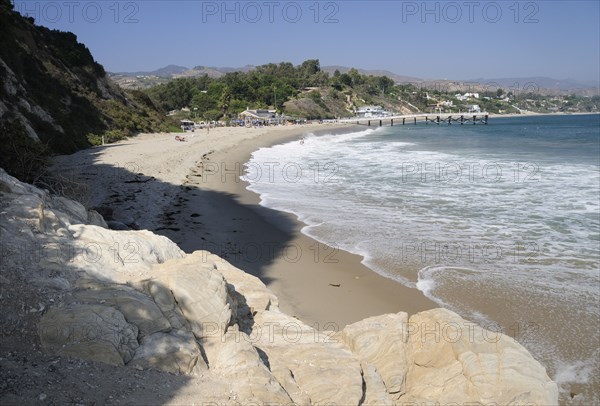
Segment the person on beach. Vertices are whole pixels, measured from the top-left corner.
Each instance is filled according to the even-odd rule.
[[[300,140],[300,145],[304,145],[305,141],[303,136]]]
[[[178,135],[176,137],[175,135],[175,140],[182,142],[187,142],[186,137],[182,137]]]

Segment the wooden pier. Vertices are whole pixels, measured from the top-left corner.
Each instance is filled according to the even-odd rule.
[[[354,123],[358,125],[375,126],[380,126],[388,125],[392,126],[397,125],[415,125],[419,122],[427,124],[425,125],[433,124],[437,125],[444,124],[450,125],[455,124],[465,125],[466,124],[482,124],[487,125],[489,116],[487,112],[474,114],[472,113],[458,113],[436,114],[424,114],[404,115],[384,117],[357,118],[340,120],[340,122],[349,123]]]

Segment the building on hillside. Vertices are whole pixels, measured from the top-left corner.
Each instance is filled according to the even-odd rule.
[[[268,120],[276,118],[276,110],[272,110],[260,109],[253,110],[247,109],[239,114],[240,119],[261,120]]]
[[[464,101],[470,98],[479,99],[479,93],[465,93],[462,95],[459,93],[455,95],[455,98],[459,100],[460,101]]]
[[[481,111],[480,106],[476,104],[471,104],[467,105],[464,105],[464,108],[467,109],[467,112],[472,113],[480,113]]]
[[[266,109],[259,109],[253,110],[247,109],[239,114],[239,119],[246,123],[246,125],[275,125],[284,124],[292,118],[281,114],[277,114],[276,110]]]
[[[392,114],[384,109],[380,106],[374,106],[370,105],[368,106],[364,106],[355,111],[356,117],[365,118],[378,117],[382,117],[391,116]]]

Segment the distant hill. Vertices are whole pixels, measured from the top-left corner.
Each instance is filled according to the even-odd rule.
[[[167,82],[168,80],[180,78],[191,78],[200,77],[206,75],[212,78],[219,78],[230,72],[248,72],[256,68],[255,66],[249,65],[240,68],[224,67],[210,67],[201,65],[190,68],[173,65],[168,66],[152,71],[127,72],[109,73],[113,81],[123,88],[128,89],[146,89],[159,84]]]
[[[199,77],[205,75],[207,75],[212,78],[217,78],[221,77],[228,71],[236,71],[232,68],[222,68],[210,67],[198,66],[191,69],[187,69],[180,73],[172,76],[173,78],[188,77]]]
[[[357,68],[358,72],[364,75],[381,76],[386,76],[393,80],[397,83],[419,83],[423,81],[423,79],[407,76],[401,75],[385,70],[373,70],[361,69]],[[341,73],[347,73],[353,68],[342,66],[324,66],[320,68],[331,75],[337,70]]]
[[[255,69],[257,66],[249,65],[240,68],[226,67],[210,67],[201,65],[190,69],[173,65],[153,71],[109,73],[113,79],[121,86],[125,88],[137,88],[144,89],[165,82],[164,79],[189,78],[198,77],[206,75],[212,78],[219,78],[230,72],[242,72],[246,73]],[[375,70],[357,69],[359,73],[366,75],[379,76],[386,76],[398,83],[408,82],[419,83],[424,79],[401,75],[385,70]],[[338,70],[342,73],[348,73],[352,68],[343,66],[325,66],[320,69],[332,75]]]
[[[202,75],[204,71],[215,71],[224,74],[232,72],[243,72],[245,73],[256,69],[256,66],[252,65],[247,65],[243,67],[236,68],[230,67],[209,67],[200,65],[200,66],[193,67],[191,71],[197,72],[197,75],[200,76]]]
[[[580,81],[569,79],[560,80],[546,77],[494,78],[489,79],[481,78],[470,80],[426,79],[403,75],[386,70],[372,70],[356,68],[361,75],[386,76],[398,84],[409,83],[429,88],[438,88],[442,87],[456,90],[471,89],[475,91],[481,91],[488,90],[496,85],[500,88],[511,89],[521,91],[532,91],[542,94],[566,94],[573,93],[584,96],[592,96],[600,94],[599,83],[591,81]],[[256,66],[249,65],[237,68],[229,67],[219,67],[197,66],[191,69],[179,66],[171,65],[164,68],[146,72],[127,72],[110,74],[115,82],[124,88],[130,88],[145,89],[176,78],[192,78],[207,75],[212,78],[219,78],[230,72],[248,72],[254,70]],[[345,66],[330,65],[321,67],[321,70],[332,76],[336,70],[342,73],[348,73],[352,68]]]
[[[144,91],[166,111],[180,111],[182,118],[200,118],[204,120],[234,120],[246,109],[275,109],[289,117],[312,120],[354,116],[359,108],[365,106],[380,106],[386,111],[402,114],[429,112],[440,112],[459,113],[467,111],[484,111],[495,114],[507,114],[532,112],[547,113],[597,112],[600,105],[600,97],[584,97],[570,94],[563,96],[545,96],[533,82],[521,81],[518,89],[511,86],[504,87],[500,83],[482,80],[477,83],[445,80],[429,81],[412,77],[396,75],[388,71],[360,70],[337,66],[321,68],[319,60],[308,60],[297,66],[289,62],[271,63],[255,67],[246,67],[247,73],[228,68],[208,68],[200,66],[185,72],[190,76],[180,76]],[[208,71],[217,72],[220,75],[208,76]],[[464,93],[480,93],[472,96],[463,96]],[[194,76],[200,72],[206,72],[202,77]]]
[[[469,92],[476,92],[495,91],[500,88],[508,92],[512,92],[516,94],[531,93],[547,96],[554,95],[558,96],[574,94],[578,96],[583,96],[590,97],[600,95],[600,88],[592,83],[581,82],[570,80],[560,80],[543,77],[522,77],[520,78],[481,78],[469,80],[425,80],[420,83],[420,86],[427,89],[441,90],[460,93]]]
[[[186,71],[189,68],[175,65],[169,65],[167,66],[153,71],[145,72],[133,72],[115,73],[115,75],[132,76],[152,76],[169,78]]]
[[[560,80],[547,77],[517,77],[515,78],[499,78],[485,79],[481,78],[468,81],[470,82],[483,83],[496,83],[503,87],[508,88],[512,87],[533,89],[556,90],[566,91],[598,88],[600,83],[596,82],[588,81],[587,82],[570,79],[564,79]]]

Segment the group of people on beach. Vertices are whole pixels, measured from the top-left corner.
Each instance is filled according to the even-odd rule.
[[[175,140],[178,141],[183,142],[187,142],[187,137],[183,136],[181,136],[177,135],[176,137],[175,135]],[[206,129],[206,134],[209,135],[210,131],[210,126],[207,126]],[[193,138],[193,133],[192,136]]]
[[[175,138],[176,141],[185,142],[187,142],[187,137],[183,136],[176,135]],[[304,145],[305,141],[305,139],[306,138],[302,137],[300,139],[300,145]],[[207,127],[207,136],[210,132],[210,127]]]

